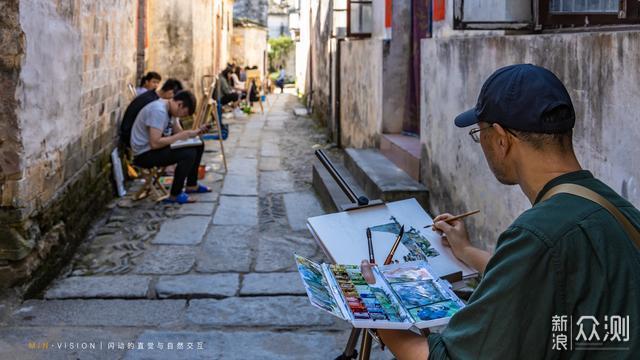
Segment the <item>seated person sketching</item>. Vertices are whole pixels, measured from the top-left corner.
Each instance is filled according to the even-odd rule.
[[[156,72],[150,71],[140,79],[140,86],[136,88],[136,96],[152,90],[156,90],[160,83],[162,79],[160,75]]]
[[[251,83],[247,95],[247,100],[250,104],[252,106],[254,101],[255,102],[260,101],[260,97],[258,88],[256,84],[256,80],[252,78]]]
[[[239,74],[238,73],[239,79],[240,81],[244,82],[247,80],[246,71],[251,68],[248,66],[243,67],[245,68],[241,68]]]
[[[230,104],[234,107],[236,107],[237,103],[240,99],[240,95],[230,86],[228,81],[230,72],[230,68],[225,68],[218,77],[218,81],[220,82],[220,86],[215,89],[213,93],[213,99],[217,101],[218,94],[220,98],[219,100],[221,105],[226,105]],[[220,94],[217,93],[218,88],[220,90]]]
[[[493,255],[472,245],[464,222],[446,213],[435,217],[433,229],[443,235],[442,244],[449,246],[456,257],[484,275],[465,307],[453,315],[444,332],[430,334],[427,339],[409,331],[377,330],[380,337],[398,359],[637,359],[640,352],[640,241],[637,237],[640,226],[640,211],[611,188],[582,168],[574,151],[572,136],[576,120],[574,107],[568,92],[560,80],[549,70],[529,64],[518,64],[497,70],[482,86],[476,107],[457,116],[454,124],[459,127],[477,126],[468,133],[480,148],[497,181],[506,185],[518,185],[533,206],[523,213],[500,235]],[[621,326],[613,322],[614,316],[624,318],[631,326],[626,329],[628,342],[617,341],[615,334],[605,330]],[[617,210],[628,222],[619,221],[607,207]],[[580,337],[580,320],[586,318],[587,322]],[[481,181],[472,179],[469,184],[482,185]],[[584,197],[595,194],[599,202]],[[363,273],[371,266],[364,260]],[[581,343],[590,344],[589,348],[580,348]],[[564,321],[564,326],[553,325]]]
[[[141,110],[135,120],[131,134],[131,145],[134,155],[134,163],[140,167],[147,168],[177,164],[169,197],[165,202],[182,204],[194,201],[186,193],[197,193],[210,192],[211,190],[205,186],[198,184],[198,169],[204,150],[204,145],[172,149],[170,145],[180,140],[184,140],[195,137],[206,131],[206,126],[193,130],[183,130],[177,118],[191,115],[195,112],[196,100],[193,94],[189,91],[180,91],[170,100],[159,99],[148,104]],[[186,180],[186,192],[182,191]]]
[[[125,148],[129,148],[130,146],[131,131],[135,120],[140,111],[148,104],[161,98],[167,100],[172,98],[178,92],[183,89],[181,82],[170,77],[158,90],[152,91],[148,91],[138,96],[127,106],[121,122],[119,135],[121,145]]]
[[[241,72],[241,68],[237,65],[234,69],[234,71],[230,72],[230,75],[234,90],[241,92],[245,92],[245,82],[240,80],[239,76]]]

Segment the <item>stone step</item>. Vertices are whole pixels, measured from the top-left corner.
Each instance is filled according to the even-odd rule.
[[[348,148],[345,152],[345,158],[344,163],[346,168],[368,196],[372,199],[380,199],[386,202],[401,200],[411,198],[415,198],[424,208],[428,208],[428,191],[423,185],[411,177],[376,149],[358,149]]]
[[[324,208],[330,212],[335,212],[340,210],[343,205],[351,204],[351,202],[317,158],[313,163],[313,186],[321,201]],[[361,187],[357,185],[356,181],[345,167],[342,162],[332,158],[333,165],[343,177],[347,183],[355,192],[359,196],[365,194]]]
[[[418,137],[410,136],[399,134],[383,134],[380,143],[380,152],[384,155],[396,165],[407,173],[412,178],[418,182],[420,179],[420,159],[421,155],[420,150],[420,141]]]

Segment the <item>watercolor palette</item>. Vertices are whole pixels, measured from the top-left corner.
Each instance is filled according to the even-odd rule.
[[[302,277],[307,294],[312,304],[326,311],[336,314],[340,313],[338,306],[330,290],[327,282],[320,265],[317,264],[303,257],[296,256],[296,259],[298,270]]]
[[[346,301],[350,311],[356,319],[363,319],[377,321],[402,321],[402,318],[394,304],[387,293],[383,290],[368,284],[362,275],[358,266],[354,265],[330,265],[329,267]]]
[[[296,260],[300,274],[312,304],[345,320],[351,321],[354,327],[368,328],[408,329],[413,326],[423,328],[446,324],[451,316],[465,305],[449,290],[448,283],[433,277],[426,261],[417,261],[372,268],[376,280],[374,284],[367,283],[362,275],[358,265],[339,265],[317,264],[305,258],[296,255]]]

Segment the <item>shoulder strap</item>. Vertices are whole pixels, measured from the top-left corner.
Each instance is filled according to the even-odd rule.
[[[627,234],[633,241],[638,249],[640,249],[640,233],[627,218],[626,216],[621,213],[619,209],[606,199],[597,193],[583,186],[575,184],[561,184],[552,188],[542,197],[541,202],[546,200],[559,193],[567,193],[587,199],[598,204],[610,212],[624,229]]]

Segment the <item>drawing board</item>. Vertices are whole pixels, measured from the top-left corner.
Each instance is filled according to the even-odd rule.
[[[307,219],[307,225],[316,240],[335,264],[358,264],[364,259],[368,259],[368,248],[366,234],[367,227],[371,227],[374,252],[377,263],[381,265],[390,251],[401,225],[405,225],[405,233],[393,259],[396,262],[423,260],[427,261],[437,275],[441,277],[447,276],[461,271],[463,278],[474,276],[478,273],[454,257],[450,249],[442,245],[441,238],[436,232],[423,226],[433,224],[432,218],[419,204],[414,198],[368,207],[314,217]]]

